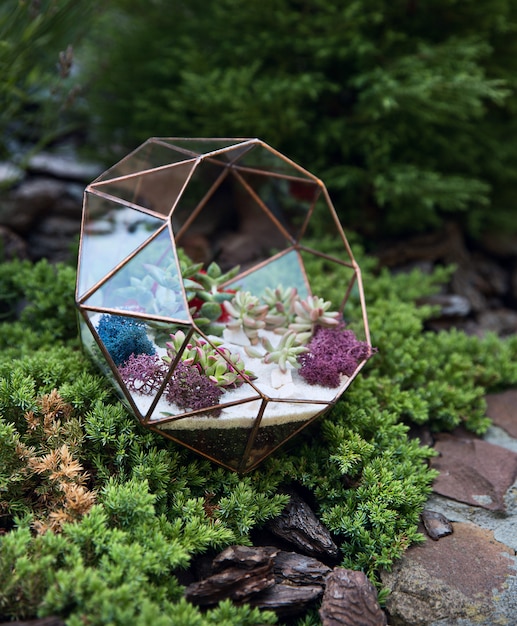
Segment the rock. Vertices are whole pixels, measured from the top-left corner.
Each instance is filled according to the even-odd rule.
[[[511,436],[517,438],[517,389],[512,389],[501,393],[495,394],[490,394],[486,396],[487,408],[487,414],[493,421],[496,425],[503,429]]]
[[[34,173],[53,176],[61,179],[81,181],[86,183],[90,182],[99,176],[103,171],[104,167],[96,163],[89,163],[79,160],[75,155],[71,154],[66,156],[47,152],[42,152],[33,156],[28,163],[28,170]]]
[[[18,622],[3,622],[0,626],[65,626],[65,622],[61,618],[57,617],[43,617],[40,619],[34,619]]]
[[[498,308],[496,309],[488,309],[480,312],[478,316],[478,324],[482,327],[485,332],[490,331],[502,336],[517,333],[517,311],[512,310],[505,308]]]
[[[339,549],[333,541],[327,528],[321,523],[305,501],[299,496],[293,492],[289,492],[290,501],[279,516],[271,520],[266,524],[266,528],[276,536],[286,541],[297,548],[301,552],[310,556],[318,557],[337,558],[339,554]]]
[[[461,626],[492,626],[496,624],[508,624],[517,603],[517,599],[508,599],[508,594],[514,595],[517,588],[515,574],[516,560],[508,548],[495,540],[491,532],[469,523],[453,523],[454,533],[436,542],[429,541],[410,548],[390,572],[382,571],[381,576],[382,584],[392,589],[386,604],[390,626],[430,626],[434,624],[460,624],[457,620],[464,619]]]
[[[440,306],[440,315],[447,317],[464,317],[470,314],[471,310],[471,306],[469,300],[463,296],[452,294],[439,294],[420,299],[417,304],[422,305]]]
[[[480,439],[464,437],[460,435],[440,434],[436,436],[435,449],[439,452],[440,456],[432,458],[430,464],[432,468],[439,470],[440,474],[433,483],[433,492],[462,502],[492,510],[505,511],[504,495],[517,477],[517,454],[500,446],[488,443]]]
[[[0,223],[9,227],[20,234],[26,234],[40,215],[48,212],[59,199],[66,195],[67,187],[66,183],[54,179],[44,178],[28,179],[22,183],[15,189],[10,192],[0,205]]]
[[[446,517],[441,513],[425,509],[421,514],[422,522],[426,531],[430,538],[436,541],[443,537],[450,535],[453,531],[452,525]]]
[[[0,226],[0,247],[2,254],[2,260],[24,259],[28,259],[27,244],[25,240],[10,229],[4,226]]]
[[[337,567],[327,577],[326,587],[319,613],[323,626],[383,626],[387,625],[387,619],[378,602],[375,588],[364,573]]]
[[[12,185],[18,182],[23,179],[25,174],[23,170],[12,163],[8,162],[0,162],[0,187],[7,187]]]

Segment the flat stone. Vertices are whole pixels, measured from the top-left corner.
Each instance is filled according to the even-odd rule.
[[[54,176],[61,179],[78,180],[88,182],[98,177],[103,172],[103,167],[97,163],[90,163],[81,161],[74,155],[59,155],[45,152],[41,152],[30,159],[28,166],[31,171],[36,173]]]
[[[386,606],[389,613],[389,626],[425,626],[437,623],[445,625],[460,623],[454,620],[463,619],[462,626],[473,624],[485,625],[508,624],[516,603],[517,598],[511,599],[515,594],[516,584],[515,570],[516,560],[512,550],[495,540],[492,532],[469,523],[453,523],[454,533],[437,542],[429,541],[410,548],[390,572],[381,572],[382,583],[391,589]]]
[[[517,478],[517,454],[500,446],[492,444],[476,438],[468,438],[452,434],[440,434],[436,436],[435,448],[441,455],[430,460],[431,467],[441,472],[433,484],[433,492],[458,501],[496,511],[505,511],[504,495]]]
[[[490,394],[486,396],[487,408],[487,414],[495,424],[504,430],[510,435],[517,438],[517,389],[513,389],[495,394]]]

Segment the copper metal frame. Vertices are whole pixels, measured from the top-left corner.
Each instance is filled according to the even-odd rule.
[[[213,452],[201,449],[163,429],[163,425],[210,413],[210,408],[157,418],[153,416],[159,397],[181,356],[178,354],[156,397],[144,415],[135,400],[127,390],[108,351],[100,339],[90,316],[103,313],[157,322],[169,322],[188,329],[184,347],[194,333],[210,342],[188,312],[187,298],[184,286],[180,279],[178,295],[183,306],[182,316],[164,315],[155,312],[129,311],[113,305],[104,306],[89,302],[123,272],[124,268],[166,233],[171,241],[171,262],[178,268],[177,244],[181,245],[202,214],[207,211],[223,184],[230,176],[261,211],[263,215],[287,243],[284,248],[244,269],[229,285],[254,276],[258,270],[266,270],[291,253],[295,253],[301,278],[310,294],[310,286],[301,254],[319,256],[352,272],[338,308],[343,310],[353,290],[357,293],[361,310],[364,339],[370,345],[370,335],[360,268],[356,262],[337,214],[324,183],[306,170],[258,139],[210,139],[152,138],[94,180],[86,189],[80,239],[76,301],[80,326],[90,333],[111,373],[115,389],[143,425],[231,470],[247,472],[255,468],[259,463],[333,406],[365,364],[361,362],[353,374],[331,400],[276,398],[261,391],[260,382],[246,381],[255,396],[221,404],[223,408],[258,401],[260,406],[249,433],[242,458],[236,464],[220,458]],[[113,210],[128,210],[143,220],[155,220],[155,231],[147,236],[142,236],[133,249],[128,249],[85,288],[84,278],[91,264],[100,259],[90,259],[89,241],[96,241],[89,228],[99,225],[89,217],[89,200],[95,200],[100,206],[113,204]],[[305,214],[295,233],[291,232],[254,187],[248,177],[265,182],[275,181],[279,184],[297,184],[310,188],[313,197],[306,203]],[[269,402],[289,404],[323,406],[309,418],[300,421],[283,440],[273,442],[270,447],[250,461],[250,457]],[[305,246],[304,239],[316,207],[322,206],[326,209],[336,233],[343,245],[347,261]],[[174,231],[173,218],[196,174],[205,163],[221,169],[221,173],[210,182],[183,222]],[[171,172],[172,178],[181,168],[190,169],[182,181],[175,180],[170,203],[160,208],[143,205],[139,195],[145,193],[145,179],[159,182]],[[258,161],[250,165],[245,161],[251,154],[266,158],[265,167]],[[124,195],[129,188],[129,197],[117,196],[119,188]],[[110,212],[106,210],[100,217],[110,217]],[[154,154],[155,162],[147,162]]]

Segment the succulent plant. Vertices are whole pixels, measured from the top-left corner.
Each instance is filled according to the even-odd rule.
[[[227,316],[223,303],[234,298],[235,289],[226,289],[222,286],[232,279],[239,271],[239,266],[236,266],[224,274],[218,264],[213,262],[204,271],[201,264],[187,265],[182,263],[182,272],[183,280],[192,315],[196,319],[196,324],[208,334],[221,336]]]
[[[299,342],[297,333],[287,331],[281,338],[277,345],[273,346],[267,338],[262,338],[262,343],[267,353],[263,357],[263,362],[267,364],[272,363],[276,363],[282,372],[286,372],[289,364],[297,370],[300,366],[298,361],[298,357],[307,351],[307,348]]]
[[[298,296],[297,289],[292,287],[284,289],[281,284],[274,289],[266,288],[262,296],[262,300],[268,307],[268,312],[265,318],[266,329],[281,333],[286,332],[288,326],[294,319],[294,304]]]
[[[195,338],[193,343],[188,343],[181,356],[181,363],[195,368],[202,374],[211,380],[221,388],[234,388],[243,384],[245,378],[252,380],[257,377],[252,372],[245,369],[245,365],[239,355],[230,351],[216,342],[211,344],[202,339]],[[176,356],[181,349],[185,342],[185,333],[180,330],[171,336],[171,341],[166,344],[168,354],[162,358],[170,363]]]
[[[265,318],[268,313],[269,309],[268,305],[260,302],[259,298],[246,291],[239,291],[234,296],[231,301],[226,301],[223,305],[230,317],[226,324],[227,328],[234,331],[241,329],[248,338],[251,344],[255,345],[259,343],[259,331],[265,328],[266,325]]]
[[[296,333],[313,333],[316,327],[337,327],[341,322],[339,312],[329,311],[332,304],[330,301],[325,301],[322,297],[312,295],[303,300],[295,300],[293,305],[295,313],[294,321],[290,323],[288,329]]]

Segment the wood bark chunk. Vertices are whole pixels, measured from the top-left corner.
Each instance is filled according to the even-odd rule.
[[[203,580],[193,583],[185,589],[185,598],[196,605],[207,606],[217,604],[220,600],[231,599],[237,603],[249,601],[250,597],[274,585],[275,581],[275,575],[273,569],[273,556],[277,551],[269,547],[263,548],[250,548],[243,546],[231,546],[225,550],[214,559],[213,566],[214,574]]]
[[[276,536],[288,542],[304,553],[314,557],[328,557],[334,559],[338,557],[339,549],[333,541],[328,530],[318,519],[307,503],[295,493],[289,493],[291,499],[280,515],[267,523],[267,528]]]
[[[249,604],[254,607],[264,610],[270,610],[275,612],[280,616],[294,616],[306,610],[312,604],[319,600],[323,593],[323,587],[319,585],[305,585],[300,587],[284,584],[275,584],[275,585],[250,599]]]
[[[314,558],[292,552],[281,551],[274,557],[274,567],[275,579],[277,583],[301,586],[302,585],[319,585],[324,588],[326,576],[331,572],[330,568]]]
[[[363,573],[342,568],[335,568],[327,577],[327,583],[319,613],[323,626],[387,626],[387,619],[377,600],[377,593],[373,585]]]

